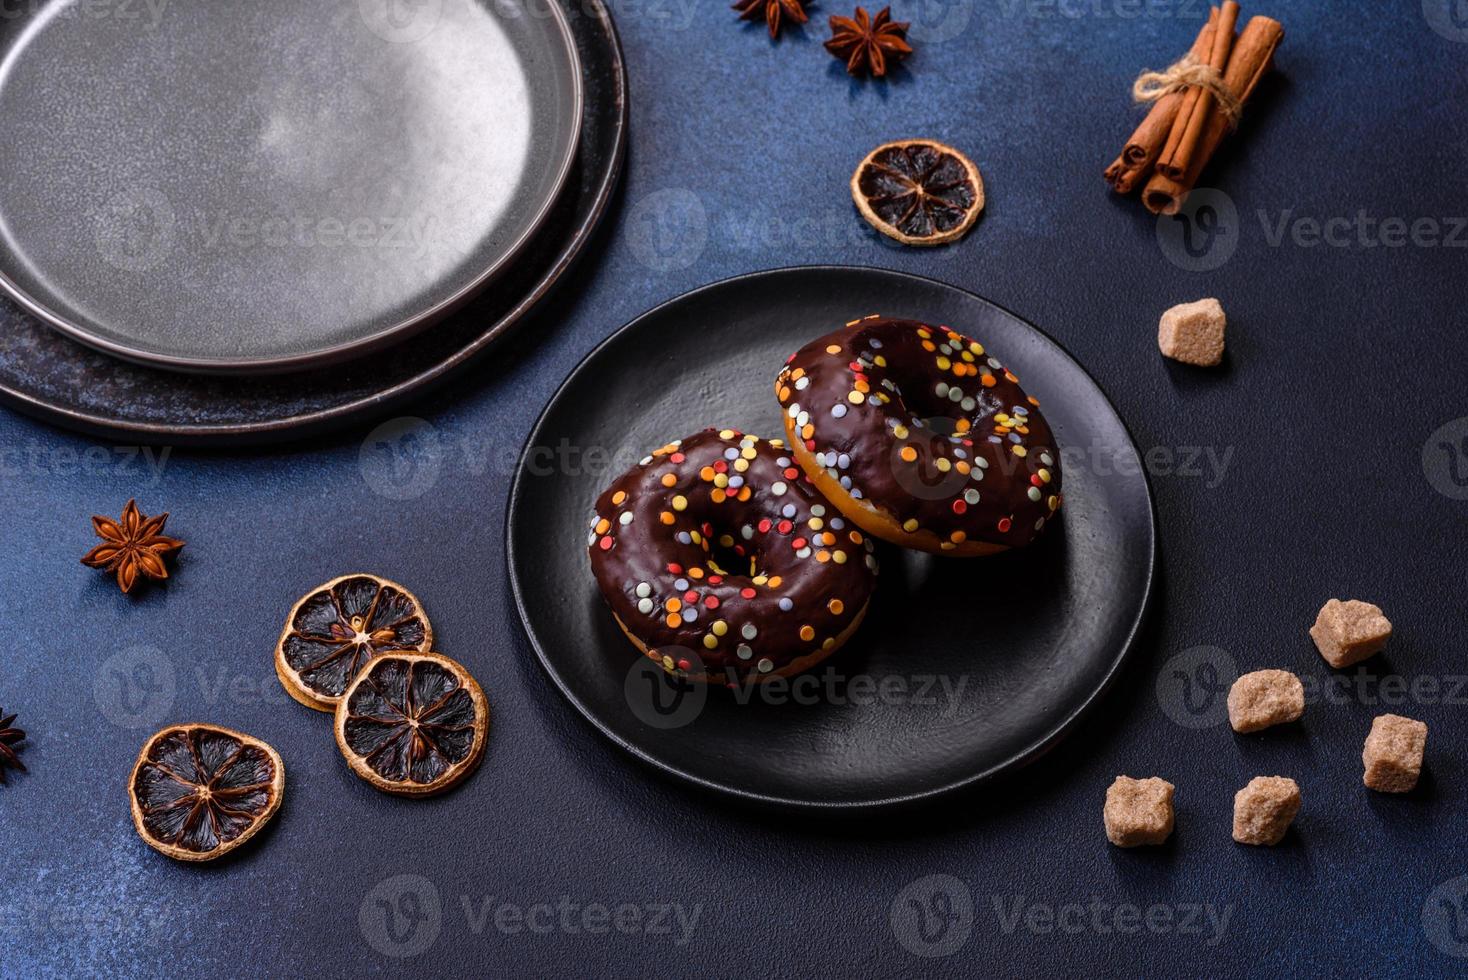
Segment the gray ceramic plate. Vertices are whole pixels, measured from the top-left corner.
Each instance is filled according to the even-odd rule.
[[[645,313],[590,352],[553,397],[527,443],[508,506],[506,555],[510,584],[531,645],[556,687],[603,734],[636,757],[679,780],[756,803],[822,811],[871,809],[915,802],[979,784],[1034,760],[1070,731],[1116,678],[1143,621],[1154,579],[1156,518],[1139,451],[1106,395],[1068,352],[1034,326],[969,292],[932,280],[876,268],[806,267],[755,273],[696,289]],[[604,486],[651,447],[710,425],[763,434],[780,431],[781,412],[769,381],[791,352],[826,331],[872,311],[953,325],[998,352],[1040,401],[1063,454],[1073,454],[1079,465],[1066,464],[1063,519],[1030,547],[983,559],[946,559],[886,547],[878,589],[863,627],[847,646],[808,675],[810,687],[775,687],[766,698],[709,688],[679,689],[625,640],[595,588],[584,548],[587,515]],[[569,446],[579,465],[547,466],[534,461]],[[914,615],[914,611],[955,610],[954,615]]]
[[[506,267],[548,214],[575,158],[581,115],[581,73],[565,13],[542,0],[266,0],[236,3],[191,0],[94,5],[78,0],[18,5],[0,47],[0,285],[50,325],[108,354],[187,371],[258,373],[322,365],[398,341],[450,311]]]
[[[304,373],[261,375],[185,374],[124,362],[76,343],[0,294],[0,400],[49,422],[127,444],[141,442],[177,446],[218,446],[277,442],[400,412],[405,402],[478,365],[478,381],[512,363],[517,344],[528,346],[552,332],[565,312],[548,301],[580,278],[572,269],[594,243],[613,202],[624,163],[629,113],[626,70],[614,23],[601,0],[559,0],[575,35],[585,95],[576,164],[549,217],[495,283],[435,326],[386,351]],[[0,18],[0,37],[8,23]]]

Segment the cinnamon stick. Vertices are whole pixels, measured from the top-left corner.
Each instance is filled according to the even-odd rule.
[[[1129,194],[1139,180],[1146,176],[1161,154],[1185,94],[1180,91],[1171,93],[1154,102],[1149,112],[1127,141],[1120,155],[1105,171],[1104,177],[1117,193]],[[1210,18],[1200,30],[1188,55],[1200,61],[1211,52],[1215,27],[1219,13],[1218,8],[1210,8]]]
[[[1157,171],[1178,180],[1186,174],[1214,101],[1212,93],[1202,87],[1194,87],[1187,91],[1157,165]],[[1206,63],[1222,76],[1229,61],[1234,39],[1234,32],[1240,8],[1236,0],[1225,0],[1220,12]]]
[[[1274,55],[1283,38],[1284,30],[1279,22],[1267,17],[1257,16],[1251,19],[1239,36],[1224,74],[1224,84],[1240,103],[1246,103],[1262,78],[1271,69]],[[1153,213],[1175,214],[1180,210],[1204,169],[1228,131],[1229,120],[1219,111],[1210,114],[1201,131],[1187,171],[1178,179],[1159,172],[1154,173],[1143,191],[1143,203]]]

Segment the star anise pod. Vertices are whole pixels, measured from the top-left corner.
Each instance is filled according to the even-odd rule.
[[[793,22],[802,24],[807,22],[808,16],[804,9],[804,3],[809,0],[737,0],[732,5],[732,9],[739,11],[743,20],[757,20],[762,14],[766,21],[770,37],[777,38],[782,24],[782,16],[787,17]]]
[[[866,70],[874,77],[886,76],[889,61],[895,63],[910,55],[913,50],[906,40],[909,23],[890,20],[890,7],[884,7],[873,19],[863,7],[857,6],[853,18],[832,15],[829,22],[834,35],[824,45],[835,56],[845,60],[848,73],[854,76]]]
[[[141,514],[134,500],[129,500],[118,522],[98,515],[92,518],[95,533],[104,540],[81,559],[82,564],[115,572],[119,586],[124,593],[130,592],[140,575],[153,579],[166,579],[168,574],[164,559],[184,547],[184,541],[162,535],[168,517],[167,513],[150,518]]]
[[[17,715],[13,714],[7,717],[0,717],[0,784],[6,783],[5,772],[7,767],[13,768],[23,773],[27,771],[13,746],[26,739],[26,732],[11,726]],[[0,710],[2,716],[4,710]]]

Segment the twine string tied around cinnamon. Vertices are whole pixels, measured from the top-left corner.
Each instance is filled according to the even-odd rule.
[[[1154,103],[1171,94],[1193,88],[1199,88],[1208,91],[1231,130],[1237,126],[1243,112],[1243,103],[1225,83],[1221,71],[1195,58],[1191,52],[1162,72],[1148,70],[1140,74],[1134,83],[1132,92],[1134,100],[1140,104]]]

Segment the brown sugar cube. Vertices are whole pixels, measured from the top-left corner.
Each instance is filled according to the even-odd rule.
[[[1421,773],[1427,732],[1427,724],[1394,714],[1384,714],[1375,718],[1363,750],[1364,784],[1373,790],[1391,793],[1406,793],[1414,788]]]
[[[1238,678],[1229,691],[1227,702],[1230,724],[1235,731],[1241,733],[1253,732],[1279,724],[1296,721],[1303,715],[1305,705],[1303,685],[1297,676],[1287,671],[1275,669],[1253,671]]]
[[[1164,356],[1191,365],[1207,367],[1217,366],[1221,362],[1223,354],[1226,316],[1218,299],[1208,298],[1195,302],[1174,306],[1162,315],[1159,326],[1159,347]]]
[[[1347,667],[1366,659],[1383,650],[1392,632],[1392,626],[1379,607],[1363,601],[1330,599],[1322,608],[1309,632],[1323,658],[1334,668]]]
[[[1138,779],[1119,775],[1107,791],[1103,814],[1105,828],[1108,839],[1117,846],[1126,847],[1162,844],[1174,829],[1173,797],[1175,789],[1173,784],[1157,777]]]
[[[1256,777],[1235,795],[1233,837],[1236,842],[1255,845],[1276,845],[1282,840],[1301,806],[1301,795],[1298,785],[1292,778],[1277,777]]]

